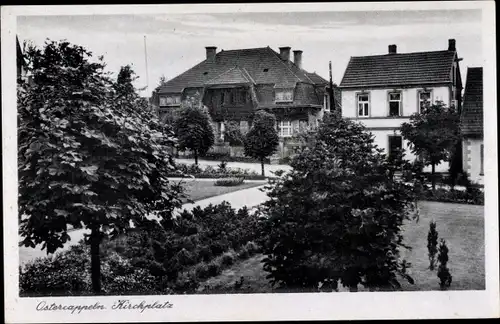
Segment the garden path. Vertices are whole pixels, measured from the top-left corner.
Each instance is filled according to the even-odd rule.
[[[191,210],[197,206],[203,208],[211,204],[215,205],[225,201],[229,202],[233,208],[238,209],[246,206],[250,209],[266,201],[268,196],[260,190],[263,186],[259,186],[233,192],[200,200],[193,203],[187,203],[183,205],[181,209],[175,212],[179,212],[184,209]],[[41,249],[41,245],[39,245],[35,248],[24,247],[19,247],[19,265],[24,265],[28,262],[37,258],[47,256],[46,251]],[[84,234],[89,233],[89,231],[85,229],[72,230],[68,233],[71,238],[59,251],[67,250],[70,246],[74,245],[84,238]]]

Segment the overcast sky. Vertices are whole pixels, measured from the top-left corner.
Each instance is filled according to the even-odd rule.
[[[269,46],[278,52],[281,45],[303,50],[303,68],[328,78],[328,61],[332,61],[334,82],[340,83],[350,56],[386,54],[388,44],[396,44],[399,52],[442,50],[447,49],[449,37],[456,39],[459,56],[464,59],[461,63],[462,77],[465,81],[466,66],[482,66],[481,10],[435,10],[424,11],[309,12],[261,13],[236,12],[232,13],[191,14],[54,16],[18,16],[17,31],[20,41],[28,40],[42,46],[46,38],[54,40],[64,39],[87,48],[96,56],[103,55],[110,71],[117,72],[122,65],[131,64],[140,78],[136,86],[147,85],[146,75],[144,37],[147,36],[147,52],[150,89],[154,88],[162,74],[169,80],[205,59],[205,46],[216,46],[218,51],[223,50]]]

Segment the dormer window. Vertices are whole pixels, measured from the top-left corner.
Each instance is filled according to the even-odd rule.
[[[181,95],[163,95],[159,96],[159,103],[160,107],[167,106],[179,106],[181,102]]]
[[[292,102],[293,100],[293,89],[276,89],[275,94],[275,102]]]

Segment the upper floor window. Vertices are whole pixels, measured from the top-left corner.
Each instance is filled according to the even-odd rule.
[[[401,115],[401,111],[402,101],[401,93],[397,92],[392,92],[394,93],[389,93],[389,116],[399,116]]]
[[[227,90],[222,90],[220,95],[221,103],[222,106],[227,105],[241,105],[246,103],[246,93],[244,90],[238,89],[233,89],[229,90],[225,89]]]
[[[288,137],[292,136],[292,125],[290,120],[280,120],[278,123],[278,128],[279,136],[282,137]]]
[[[480,175],[484,175],[484,144],[481,144],[480,147]]]
[[[358,94],[357,96],[358,116],[359,117],[368,117],[370,113],[370,109],[369,94]]]
[[[176,106],[180,105],[181,101],[181,96],[179,95],[161,95],[163,96],[159,96],[159,105],[162,106]]]
[[[432,94],[431,91],[420,91],[418,94],[418,103],[419,111],[420,113],[427,104],[428,106],[431,102],[431,98]]]
[[[276,89],[275,94],[275,101],[278,102],[292,102],[293,100],[293,89]]]

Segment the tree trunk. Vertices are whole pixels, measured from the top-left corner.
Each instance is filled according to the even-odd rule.
[[[265,176],[264,165],[264,158],[261,158],[261,170],[262,176]]]
[[[101,280],[100,255],[100,246],[101,238],[99,230],[99,227],[94,227],[92,230],[90,239],[91,249],[91,272],[92,288],[93,292],[97,295],[101,293]]]
[[[198,165],[198,154],[197,150],[194,150],[195,165]]]
[[[431,165],[431,178],[432,186],[432,190],[435,191],[435,187],[436,183],[435,178],[435,165],[433,162]]]

